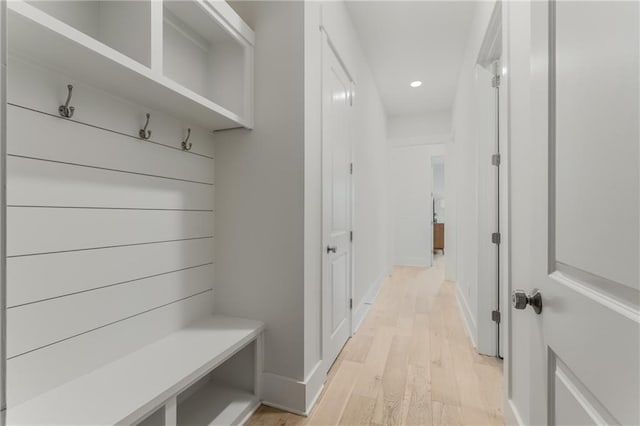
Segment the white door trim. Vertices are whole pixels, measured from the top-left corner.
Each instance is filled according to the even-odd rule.
[[[350,315],[350,325],[351,335],[353,336],[357,330],[357,325],[354,316],[355,276],[355,258],[356,254],[355,245],[355,192],[355,179],[354,177],[356,172],[354,160],[355,156],[355,143],[351,142],[351,186],[350,207],[351,247],[351,253],[350,264],[351,272],[350,295],[351,304]],[[346,65],[345,70],[351,81],[351,97],[352,107],[355,107],[356,99],[355,100],[356,85]]]
[[[6,19],[6,2],[2,1],[0,5],[0,410],[5,410],[6,406],[6,255],[6,144],[6,89],[7,67],[7,54]]]
[[[512,414],[505,419],[516,424],[523,424],[521,417],[511,399],[512,392],[511,385],[511,373],[512,369],[511,346],[512,342],[511,311],[509,304],[510,295],[512,291],[511,268],[511,247],[510,243],[511,227],[511,220],[510,216],[511,206],[510,185],[511,174],[510,147],[511,143],[510,132],[510,105],[509,101],[511,61],[509,51],[510,34],[509,30],[509,2],[505,2],[501,8],[502,46],[501,60],[503,68],[501,73],[502,87],[500,94],[500,113],[502,118],[500,132],[501,141],[504,149],[503,158],[506,159],[502,175],[506,178],[505,190],[502,195],[507,212],[503,222],[507,225],[502,228],[505,234],[503,239],[504,243],[501,253],[501,261],[502,309],[502,320],[504,324],[502,336],[503,342],[502,350],[503,364],[503,371],[504,401],[505,413]]]
[[[495,279],[499,279],[499,289],[493,281],[489,289],[478,288],[478,292],[483,291],[489,292],[492,296],[483,300],[478,298],[477,328],[476,332],[477,336],[476,348],[482,353],[498,355],[498,345],[500,345],[500,353],[504,358],[504,353],[508,351],[507,346],[508,322],[507,313],[509,309],[508,303],[510,291],[508,282],[510,273],[509,214],[509,166],[508,109],[508,77],[504,72],[505,67],[499,66],[494,71],[494,65],[497,60],[499,64],[506,63],[507,34],[504,30],[506,26],[503,22],[506,9],[506,3],[496,2],[483,39],[475,66],[489,70],[492,74],[500,76],[497,118],[499,126],[496,134],[498,138],[500,155],[499,196],[499,205],[494,213],[499,216],[499,230],[501,239],[499,249],[499,257],[495,260],[500,263]],[[500,320],[502,325],[499,333],[494,323],[488,324],[486,319],[496,307],[496,302],[499,290],[499,295],[498,303],[501,316]],[[486,230],[481,227],[478,237],[483,240],[491,238],[490,233],[498,231],[498,229]],[[488,162],[478,165],[485,167],[492,158],[477,158],[478,162]],[[491,182],[492,193],[496,192],[495,183]]]

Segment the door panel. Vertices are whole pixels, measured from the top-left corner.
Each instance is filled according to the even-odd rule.
[[[332,151],[330,155],[331,167],[332,219],[331,234],[336,235],[349,231],[350,225],[349,210],[350,188],[349,167],[351,154],[348,141],[343,140],[345,135],[340,132],[348,129],[347,116],[338,111],[348,106],[345,96],[350,92],[348,81],[343,81],[333,68],[331,78],[333,95],[330,108],[336,109],[331,115],[331,121],[326,124],[336,127],[328,133],[333,140],[331,144]]]
[[[556,423],[564,425],[580,425],[582,426],[602,424],[601,419],[597,412],[585,396],[583,392],[585,388],[577,381],[571,379],[573,378],[556,364],[553,380],[549,381],[553,387],[549,392],[555,396],[553,405],[559,408],[556,414]]]
[[[549,381],[549,395],[553,395],[552,406],[555,407],[555,423],[559,425],[608,425],[617,424],[614,418],[609,414],[607,410],[589,390],[554,353],[550,353],[549,365],[552,377]]]
[[[323,89],[322,123],[323,177],[323,304],[323,359],[327,368],[331,365],[351,334],[351,314],[349,300],[351,296],[351,244],[350,240],[351,220],[351,176],[350,172],[351,154],[351,138],[349,125],[351,105],[352,82],[323,32]]]
[[[640,425],[640,294],[638,282],[639,237],[639,84],[639,7],[637,2],[552,1],[532,3],[532,110],[535,154],[532,158],[539,173],[534,183],[536,213],[532,229],[533,243],[532,277],[534,285],[541,290],[543,306],[540,316],[535,318],[532,347],[532,378],[541,377],[532,390],[532,423],[554,425],[611,424]],[[531,308],[513,315],[536,315]]]
[[[556,260],[562,263],[638,290],[638,214],[638,26],[638,2],[584,2],[558,1],[556,5],[555,45],[556,49],[556,71],[555,75],[556,109],[555,131],[556,141]]]
[[[639,424],[638,409],[638,380],[640,373],[638,362],[640,356],[638,335],[639,331],[637,313],[589,288],[588,282],[578,280],[561,272],[557,271],[550,275],[540,287],[543,293],[544,305],[542,315],[548,373],[547,377],[554,373],[554,361],[559,358],[576,379],[591,394],[598,405],[606,408],[618,422],[612,424]],[[556,416],[561,415],[563,407],[550,404],[549,423],[562,425]],[[553,399],[552,392],[547,398]]]

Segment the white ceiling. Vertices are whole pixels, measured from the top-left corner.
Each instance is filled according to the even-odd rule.
[[[420,114],[451,109],[475,6],[473,1],[424,1],[347,1],[347,5],[383,100],[387,113],[391,116]],[[424,81],[420,88],[410,88],[409,83],[415,80]]]

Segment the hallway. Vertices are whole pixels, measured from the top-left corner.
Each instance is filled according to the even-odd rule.
[[[502,363],[494,358],[479,355],[474,351],[459,313],[453,284],[445,281],[443,259],[439,257],[434,268],[396,267],[392,275],[385,281],[375,302],[360,329],[347,343],[329,373],[329,377],[319,401],[309,417],[305,418],[264,406],[257,411],[247,425],[359,425],[370,424],[389,425],[393,424],[434,425],[486,425],[503,424]]]

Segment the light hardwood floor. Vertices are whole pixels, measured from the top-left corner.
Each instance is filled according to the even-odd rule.
[[[308,419],[265,406],[259,408],[247,425],[446,425],[503,425],[502,362],[494,358],[479,355],[474,351],[458,310],[454,284],[444,280],[441,257],[433,268],[397,267],[383,285],[375,302],[359,331],[349,340],[332,367],[322,395]]]

